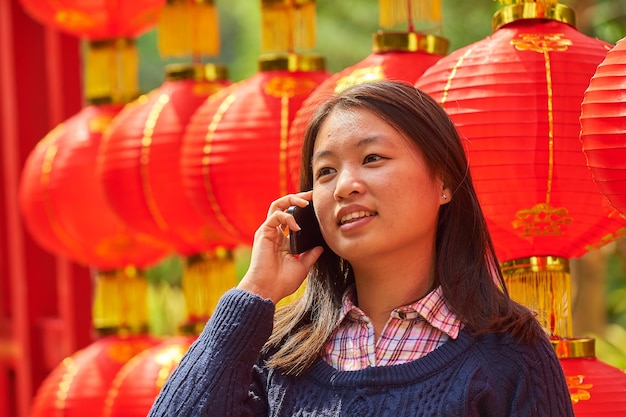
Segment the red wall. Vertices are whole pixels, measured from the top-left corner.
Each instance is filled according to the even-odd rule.
[[[91,284],[88,270],[69,261],[55,256],[41,249],[24,228],[18,206],[17,193],[21,169],[32,148],[56,125],[79,111],[82,105],[80,43],[78,39],[44,28],[25,14],[18,0],[0,0],[0,417],[27,417],[32,397],[47,374],[61,359],[91,342]]]

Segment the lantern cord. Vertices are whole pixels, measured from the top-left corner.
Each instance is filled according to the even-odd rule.
[[[432,25],[434,23],[437,29],[441,28],[442,16],[442,11],[441,0],[379,0],[379,24],[381,28],[390,29],[402,24],[407,24],[409,33],[414,31],[414,22],[420,22]]]
[[[316,42],[316,5],[314,0],[301,0],[297,1],[291,0],[262,0],[262,52],[283,52],[292,53],[299,49],[312,49]]]

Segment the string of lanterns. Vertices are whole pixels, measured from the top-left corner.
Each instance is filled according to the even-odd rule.
[[[79,390],[59,389],[91,372],[83,350],[60,364],[37,394],[33,417],[75,412],[88,403],[105,416],[145,416],[146,408],[210,314],[217,299],[232,283],[232,249],[249,244],[272,199],[297,190],[303,130],[318,102],[350,85],[381,79],[400,79],[412,83],[438,100],[451,116],[466,141],[472,174],[512,296],[538,311],[564,367],[576,415],[615,416],[626,413],[626,374],[596,359],[592,340],[572,337],[569,260],[626,235],[624,208],[625,91],[624,42],[613,45],[583,35],[576,29],[574,11],[555,0],[518,0],[493,14],[493,35],[448,54],[448,41],[439,35],[415,30],[413,22],[422,19],[440,26],[441,8],[439,1],[380,0],[380,30],[373,35],[372,53],[362,61],[333,75],[326,71],[324,58],[310,51],[315,43],[315,0],[262,0],[262,51],[255,76],[231,84],[224,69],[202,62],[201,56],[217,54],[218,24],[214,2],[181,0],[129,2],[107,1],[99,8],[41,0],[22,0],[25,9],[40,22],[88,40],[85,90],[89,103],[79,114],[52,130],[32,152],[22,174],[20,202],[30,234],[47,250],[100,270],[94,303],[94,327],[116,333],[115,343],[128,341],[129,331],[145,345],[115,363],[87,360],[109,368],[97,386],[98,402]],[[189,314],[184,333],[162,342],[145,333],[145,315],[122,306],[107,316],[103,307],[112,305],[115,291],[142,288],[141,270],[172,252],[186,258],[187,272],[183,279]],[[137,93],[133,38],[158,23],[164,29],[158,45],[163,55],[191,57],[191,64],[168,67],[165,83],[144,96]],[[106,337],[93,344],[87,352],[113,352]],[[407,31],[385,30],[406,21]]]

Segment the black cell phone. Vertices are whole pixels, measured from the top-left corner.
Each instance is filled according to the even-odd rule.
[[[306,207],[292,206],[288,209],[288,213],[293,215],[301,230],[297,231],[290,230],[289,234],[290,244],[290,249],[292,254],[300,254],[317,246],[323,246],[324,242],[316,215],[315,214],[312,201]]]

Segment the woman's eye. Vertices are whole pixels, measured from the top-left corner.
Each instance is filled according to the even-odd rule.
[[[332,168],[328,167],[324,167],[319,169],[316,171],[316,178],[320,178],[320,177],[334,173],[336,171]]]
[[[384,159],[382,156],[375,154],[369,154],[371,155],[367,155],[364,159],[364,163],[369,163],[378,161]]]

